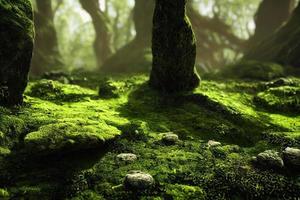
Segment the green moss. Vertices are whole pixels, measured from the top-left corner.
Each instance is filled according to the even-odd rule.
[[[287,144],[286,140],[298,142],[300,117],[283,113],[274,113],[269,110],[261,109],[253,104],[253,97],[263,90],[278,87],[277,83],[263,83],[239,81],[203,81],[201,88],[197,88],[195,94],[181,96],[177,95],[161,95],[152,90],[145,84],[147,76],[135,76],[131,78],[110,79],[118,88],[118,97],[109,99],[101,99],[90,97],[79,98],[78,101],[64,101],[56,97],[52,100],[44,99],[38,95],[29,95],[33,86],[41,81],[31,83],[27,93],[26,106],[10,110],[0,107],[1,116],[9,122],[0,129],[6,136],[14,118],[23,127],[18,130],[22,137],[18,137],[18,145],[0,167],[0,187],[6,188],[17,197],[27,198],[41,197],[45,198],[54,196],[58,199],[105,199],[109,200],[128,199],[181,199],[185,197],[192,199],[223,199],[270,198],[277,199],[299,197],[299,177],[284,172],[277,174],[272,171],[261,171],[253,168],[250,161],[252,156],[269,149],[279,150]],[[151,174],[155,180],[155,185],[151,190],[136,192],[125,190],[122,186],[126,174],[132,170],[140,170]],[[70,94],[78,92],[82,95],[91,94],[97,95],[96,88],[92,89],[54,82],[55,88],[58,84],[60,91],[66,91]],[[171,131],[179,135],[181,142],[171,146],[164,145],[161,141],[161,133]],[[119,153],[135,153],[139,158],[133,163],[119,163],[116,158]],[[35,157],[32,161],[22,154],[25,146],[32,156],[43,152],[57,152],[53,155]],[[206,148],[207,141],[212,139],[222,142],[222,146],[211,149]],[[86,149],[100,145],[109,140],[104,152],[92,151]],[[38,186],[36,192],[22,192],[22,186]],[[273,132],[278,138],[278,142],[272,142]],[[46,190],[40,184],[45,182],[50,185]],[[285,86],[296,87],[287,82]]]
[[[8,149],[6,148],[2,148],[0,145],[0,156],[5,156],[10,154],[12,152]]]
[[[59,102],[66,101],[64,102],[75,101],[79,101],[87,97],[91,97],[95,96],[95,92],[91,90],[83,88],[80,87],[75,85],[63,84],[59,82],[50,80],[42,80],[35,83],[29,85],[29,87],[26,93],[28,95],[34,97],[39,97],[40,99]]]
[[[241,79],[260,80],[264,80],[262,81],[270,80],[283,76],[284,72],[283,68],[281,65],[273,63],[268,62],[250,61],[243,61],[239,63],[231,66],[229,66],[223,71],[222,71],[220,75],[227,78],[237,78]]]
[[[104,123],[98,123],[80,120],[77,120],[77,123],[68,122],[52,124],[40,127],[38,131],[30,133],[26,136],[24,140],[26,148],[30,151],[36,152],[37,151],[45,151],[49,153],[54,151],[71,150],[78,150],[83,149],[94,148],[102,145],[109,140],[113,139],[115,137],[120,134],[120,131],[116,128],[108,125]]]
[[[258,93],[256,97],[255,95],[254,101],[257,105],[276,111],[299,113],[300,111],[300,87],[292,86],[280,86],[282,87],[270,88],[265,91]]]
[[[175,199],[173,200],[188,199],[197,199],[201,200],[202,199],[206,199],[206,197],[205,193],[201,188],[194,186],[183,185],[177,184],[171,185],[173,184],[170,184],[166,186],[166,194],[170,196],[170,198]]]
[[[2,198],[6,199],[7,198],[8,199],[9,198],[9,194],[7,190],[0,188],[0,198]]]

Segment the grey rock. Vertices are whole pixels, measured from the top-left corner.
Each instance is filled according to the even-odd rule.
[[[133,161],[137,160],[137,156],[135,154],[129,153],[122,153],[118,155],[117,156],[118,161],[131,162],[135,162]]]
[[[149,174],[145,173],[141,171],[132,171],[128,173],[125,178],[124,183],[125,188],[133,190],[145,190],[151,188],[154,184],[155,182],[153,177]]]
[[[256,158],[256,163],[261,167],[269,169],[279,169],[284,167],[284,163],[281,157],[280,157],[278,152],[271,150],[267,150],[263,152],[258,154]]]
[[[174,132],[169,132],[167,133],[163,133],[162,136],[162,142],[169,145],[173,145],[179,142],[179,138],[177,134],[172,133]]]
[[[283,156],[284,162],[285,164],[290,165],[294,167],[300,168],[300,149],[296,148],[287,147],[283,152]]]

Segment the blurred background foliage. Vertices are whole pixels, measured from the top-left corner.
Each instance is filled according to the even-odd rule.
[[[187,11],[194,29],[197,40],[197,67],[202,71],[210,71],[221,68],[236,61],[242,57],[249,44],[247,42],[253,36],[256,27],[255,16],[258,10],[259,6],[264,0],[253,0],[249,1],[241,0],[190,0],[187,7]],[[79,0],[47,0],[52,3],[53,21],[57,36],[57,40],[58,48],[63,65],[57,65],[58,67],[47,67],[42,71],[59,70],[64,70],[68,71],[79,70],[101,70],[101,65],[106,61],[97,62],[96,54],[97,50],[93,50],[96,34],[91,15],[84,10]],[[134,39],[136,33],[133,18],[133,13],[135,2],[134,0],[94,0],[98,1],[99,9],[97,12],[101,14],[107,28],[106,34],[109,38],[110,54],[114,54],[124,46]],[[36,2],[40,0],[32,0],[36,11],[37,7]],[[292,0],[295,5],[297,1]],[[139,2],[144,0],[135,0]]]

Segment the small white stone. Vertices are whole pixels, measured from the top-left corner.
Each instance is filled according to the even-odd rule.
[[[135,162],[133,161],[137,160],[137,156],[135,154],[129,153],[122,153],[118,155],[117,154],[117,158],[119,161],[130,162]]]
[[[124,185],[127,189],[138,190],[143,190],[148,189],[152,186],[154,185],[154,178],[149,174],[139,171],[131,171],[125,176]]]
[[[207,143],[207,147],[210,148],[214,147],[221,146],[221,143],[213,140],[209,140]]]

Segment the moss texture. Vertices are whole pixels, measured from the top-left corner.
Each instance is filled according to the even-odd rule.
[[[196,88],[195,94],[179,95],[162,95],[147,86],[147,76],[142,75],[130,78],[118,77],[111,78],[110,82],[116,86],[114,90],[118,95],[113,98],[99,98],[97,87],[102,78],[98,82],[84,75],[81,86],[65,84],[50,80],[41,80],[30,83],[25,94],[25,106],[12,109],[0,107],[1,122],[0,127],[1,137],[5,142],[0,144],[4,156],[0,156],[0,187],[13,199],[106,199],[110,200],[127,199],[287,199],[300,198],[299,174],[286,169],[280,172],[269,170],[261,170],[254,167],[251,162],[252,157],[266,150],[280,151],[288,146],[300,147],[300,120],[298,115],[257,106],[253,101],[254,97],[272,88],[280,88],[284,90],[288,87],[298,88],[298,78],[278,79],[270,82],[220,81],[202,81],[202,87]],[[132,170],[139,170],[151,174],[155,180],[154,188],[144,191],[132,191],[124,189],[123,182],[126,174]],[[166,145],[161,140],[162,133],[173,131],[181,140],[173,145]],[[121,153],[133,153],[137,155],[137,160],[133,162],[122,162],[116,158]],[[219,146],[207,148],[208,139],[222,142]],[[75,102],[64,97],[75,94],[81,96]],[[87,85],[94,89],[82,86]],[[38,87],[45,88],[39,91]]]
[[[1,36],[0,46],[0,103],[12,105],[21,103],[23,99],[23,93],[27,84],[27,77],[29,70],[33,47],[33,39],[34,35],[33,26],[33,17],[31,3],[29,0],[23,0],[19,1],[15,0],[0,0],[0,38]]]
[[[185,11],[186,0],[173,1],[171,0],[167,0],[163,1],[156,1],[156,3],[153,20],[153,30],[152,45],[153,63],[150,81],[150,86],[161,91],[172,92],[191,91],[199,85],[200,79],[195,70],[196,46],[195,37],[190,23]]]

